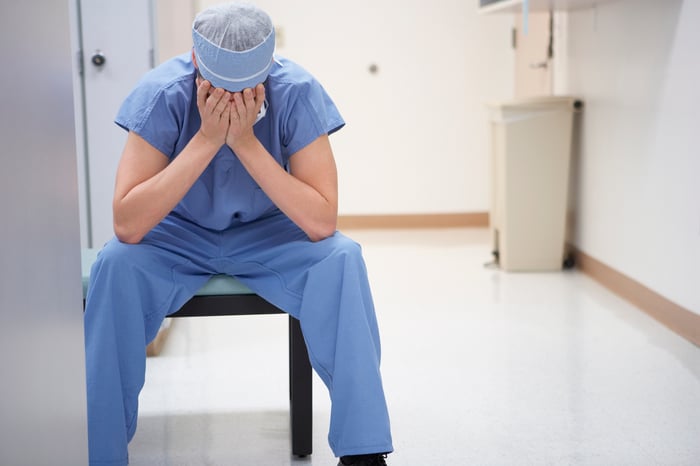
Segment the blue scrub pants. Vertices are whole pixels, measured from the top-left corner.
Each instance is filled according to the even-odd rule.
[[[128,459],[127,446],[136,430],[139,393],[145,381],[146,346],[156,335],[164,318],[177,310],[214,274],[231,274],[267,300],[299,319],[312,365],[329,390],[332,404],[329,443],[336,456],[393,451],[389,421],[380,373],[380,339],[366,271],[359,245],[338,232],[331,237],[314,243],[282,213],[276,214],[223,231],[212,231],[170,214],[137,245],[126,244],[114,239],[106,244],[93,266],[86,304],[85,323],[89,448],[90,465],[127,465]]]

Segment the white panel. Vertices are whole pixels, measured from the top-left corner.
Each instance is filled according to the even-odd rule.
[[[0,171],[0,380],[0,465],[87,465],[87,443],[84,344],[82,319],[78,192],[72,83],[73,59],[71,49],[68,2],[13,1],[3,3],[0,19],[0,50],[7,70],[0,75],[0,139],[2,143],[2,167]]]
[[[122,102],[142,75],[152,67],[152,37],[151,2],[147,0],[125,0],[117,2],[106,0],[82,0],[81,5],[83,60],[85,87],[85,120],[87,139],[87,167],[92,239],[91,244],[98,248],[113,236],[112,217],[112,199],[116,170],[127,133],[112,123]],[[104,53],[105,64],[99,67],[92,63],[92,57],[98,52]]]

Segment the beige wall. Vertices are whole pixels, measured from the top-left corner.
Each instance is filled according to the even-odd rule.
[[[192,41],[190,31],[193,19],[198,9],[198,2],[195,0],[154,0],[155,6],[155,20],[156,34],[154,34],[156,45],[156,62],[160,63],[171,57],[187,51],[192,48]]]
[[[338,105],[348,125],[332,138],[340,173],[340,214],[394,214],[419,213],[486,212],[490,205],[489,125],[485,102],[512,97],[513,84],[513,57],[509,46],[512,20],[508,15],[479,16],[475,2],[448,0],[435,3],[413,0],[402,2],[399,9],[393,1],[362,0],[351,2],[335,0],[261,0],[256,3],[270,13],[277,27],[279,39],[277,52],[300,63],[320,79]],[[184,51],[191,46],[189,28],[192,19],[185,21],[190,5],[196,11],[219,1],[178,2],[179,14],[171,2],[161,0],[159,5],[167,4],[169,23],[161,29],[159,44],[181,44],[174,48]],[[371,64],[377,64],[378,74],[368,72]],[[176,24],[188,26],[183,32]]]

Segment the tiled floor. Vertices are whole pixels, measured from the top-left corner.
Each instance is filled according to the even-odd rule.
[[[490,259],[487,230],[481,229],[397,231],[355,231],[348,234],[363,244],[383,337],[383,374],[392,417],[395,452],[388,458],[391,466],[498,465],[700,465],[700,350],[578,272],[515,274],[484,267]],[[304,460],[290,458],[287,379],[287,321],[285,316],[177,319],[161,355],[148,360],[147,383],[141,397],[140,427],[130,447],[132,465],[336,465],[326,441],[329,407],[327,393],[317,377],[314,382],[314,454]]]

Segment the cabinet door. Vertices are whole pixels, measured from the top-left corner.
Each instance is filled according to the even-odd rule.
[[[521,13],[515,14],[515,50],[515,94],[516,98],[552,95],[552,67],[553,63],[552,56],[552,14],[548,12],[531,12],[527,13],[527,28],[524,27],[524,19]]]

